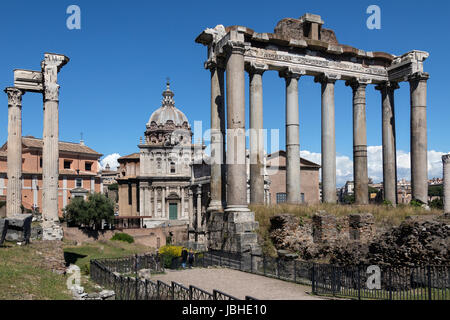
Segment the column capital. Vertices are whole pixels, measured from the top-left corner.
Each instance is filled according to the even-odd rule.
[[[225,70],[225,64],[223,60],[224,59],[219,59],[217,56],[215,60],[209,60],[204,63],[204,68],[209,70],[213,71],[216,69],[220,69]]]
[[[4,91],[8,96],[8,106],[21,106],[22,104],[22,97],[25,93],[25,91],[23,91],[14,87],[8,87],[4,89]]]
[[[414,73],[409,76],[407,78],[409,82],[422,81],[427,81],[429,78],[429,74],[425,72],[419,72],[421,71]]]
[[[347,80],[345,83],[346,86],[350,86],[354,91],[361,88],[361,89],[365,89],[369,83],[370,84],[372,82],[371,79],[365,78],[354,78],[351,80]]]
[[[450,154],[446,154],[448,155],[443,155],[442,158],[443,163],[448,164],[450,163]]]
[[[322,74],[317,76],[314,79],[315,82],[319,82],[323,84],[328,83],[332,83],[334,84],[337,80],[341,79],[341,76],[337,74],[325,73]]]
[[[386,81],[381,83],[376,86],[375,85],[375,89],[380,91],[385,90],[391,90],[393,91],[400,88],[399,84],[396,82]]]
[[[267,64],[252,62],[251,62],[245,65],[245,67],[246,71],[250,74],[248,75],[258,74],[262,75],[265,71],[267,71],[269,68]]]
[[[293,78],[298,80],[301,76],[306,74],[306,72],[304,69],[289,67],[288,67],[280,71],[279,72],[279,77],[284,78],[287,80],[291,79]]]
[[[244,43],[239,41],[235,41],[229,40],[223,47],[225,51],[228,55],[235,54],[237,54],[244,55],[245,51],[245,45]]]

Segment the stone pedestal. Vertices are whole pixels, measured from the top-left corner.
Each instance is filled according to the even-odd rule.
[[[442,156],[443,166],[443,177],[444,183],[443,181],[444,189],[444,213],[450,213],[450,154],[449,154]]]
[[[7,218],[8,222],[7,234],[5,240],[13,242],[22,242],[29,243],[30,238],[31,234],[31,230],[32,214],[18,214]]]
[[[59,222],[48,221],[44,221],[42,224],[42,239],[45,240],[62,240],[63,238],[63,229]]]
[[[212,212],[208,224],[208,248],[214,250],[218,250],[235,253],[251,253],[258,254],[261,250],[257,242],[257,235],[256,230],[258,227],[258,222],[255,222],[254,217],[254,213],[249,211],[245,212],[232,212],[228,211],[224,213]]]

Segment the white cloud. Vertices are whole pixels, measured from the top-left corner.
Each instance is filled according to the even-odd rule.
[[[368,146],[368,175],[375,182],[381,182],[383,178],[382,153],[382,146]],[[353,161],[347,155],[338,155],[336,159],[336,175],[337,185],[340,186],[344,184],[348,180],[353,180]],[[432,150],[428,151],[428,178],[438,177],[442,177],[442,155],[446,154],[450,152],[443,152]],[[410,180],[410,153],[402,150],[397,150],[397,171],[398,179],[403,179]],[[301,157],[319,164],[321,163],[321,154],[308,151],[303,149],[300,153]]]
[[[117,153],[113,153],[104,157],[100,162],[101,169],[105,169],[106,165],[109,164],[110,168],[110,170],[116,170],[119,165],[117,159],[121,157],[121,155]]]

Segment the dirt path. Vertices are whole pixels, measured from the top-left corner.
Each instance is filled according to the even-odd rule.
[[[156,275],[152,276],[152,281],[160,280],[170,284],[172,280],[186,286],[193,285],[212,293],[213,289],[218,290],[233,296],[239,299],[244,299],[247,295],[262,300],[323,300],[318,297],[306,294],[311,291],[310,287],[284,281],[230,269],[224,268],[194,268],[180,271],[166,270],[166,274]]]

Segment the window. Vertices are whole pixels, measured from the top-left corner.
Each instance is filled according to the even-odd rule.
[[[41,156],[40,158],[39,163],[40,168],[42,168],[43,161]]]
[[[86,162],[85,165],[85,171],[91,171],[92,167],[92,162]]]
[[[82,188],[82,179],[80,178],[76,178],[76,188]]]
[[[276,196],[277,205],[279,203],[285,203],[287,199],[287,194],[285,193],[277,193]]]
[[[132,187],[130,182],[128,185],[128,204],[131,205],[132,205]]]
[[[175,164],[176,163],[172,162],[170,164],[170,173],[176,173],[176,169]]]
[[[301,193],[301,203],[305,203],[305,194],[303,193]]]
[[[64,160],[64,169],[71,169],[71,165],[72,161],[66,160]]]

